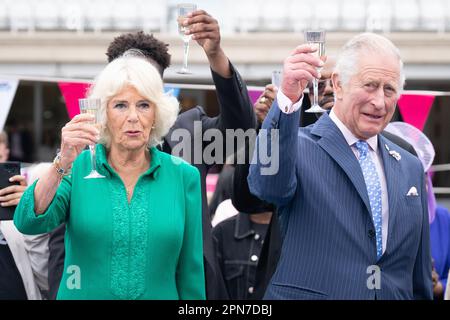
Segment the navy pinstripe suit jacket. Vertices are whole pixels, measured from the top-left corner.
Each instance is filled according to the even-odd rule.
[[[265,299],[432,299],[431,264],[427,202],[423,170],[419,160],[382,136],[377,136],[387,182],[389,209],[388,238],[385,254],[377,261],[374,227],[363,174],[357,159],[340,131],[326,113],[314,125],[304,128],[298,128],[300,112],[289,115],[283,114],[275,101],[261,129],[279,129],[279,171],[273,175],[261,175],[265,161],[260,161],[257,156],[259,144],[274,138],[271,131],[260,130],[248,180],[251,192],[262,199],[279,206],[280,221],[284,240],[280,260],[265,295]],[[399,161],[390,155],[387,149],[396,151],[402,156]],[[406,196],[412,186],[417,188],[418,196]],[[265,133],[269,139],[261,140]],[[377,267],[380,271],[373,274]]]

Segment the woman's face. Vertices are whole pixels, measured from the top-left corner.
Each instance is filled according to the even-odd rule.
[[[148,144],[149,138],[155,118],[155,106],[148,100],[140,95],[134,87],[130,86],[126,86],[122,91],[110,99],[107,106],[107,127],[111,135],[111,147],[117,147],[131,151],[145,148]]]

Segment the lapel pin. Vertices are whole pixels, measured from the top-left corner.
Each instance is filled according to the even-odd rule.
[[[390,153],[389,154],[393,157],[398,161],[402,160],[401,159],[401,155],[396,151],[392,150],[388,152]]]

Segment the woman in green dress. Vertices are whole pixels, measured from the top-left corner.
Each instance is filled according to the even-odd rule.
[[[179,158],[158,151],[156,146],[174,123],[180,108],[176,99],[164,94],[162,80],[156,69],[144,59],[134,56],[124,56],[113,61],[100,73],[90,91],[89,98],[101,98],[99,130],[93,123],[94,117],[88,114],[76,115],[62,130],[61,151],[55,159],[54,164],[40,179],[26,190],[15,212],[14,222],[19,230],[26,234],[39,234],[49,232],[65,221],[67,227],[65,244],[66,256],[63,275],[58,292],[58,299],[205,299],[205,289],[202,251],[201,198],[199,171]],[[91,170],[90,153],[83,150],[85,146],[96,144],[96,170],[106,178],[85,179]]]

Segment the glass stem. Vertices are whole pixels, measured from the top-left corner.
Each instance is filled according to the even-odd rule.
[[[186,70],[188,69],[188,61],[189,45],[189,41],[184,41],[184,50],[183,65],[183,69]]]
[[[315,78],[313,80],[313,106],[318,106],[318,80],[319,79]]]
[[[95,145],[89,145],[90,152],[91,158],[91,163],[92,171],[96,171],[96,160],[95,149]]]

